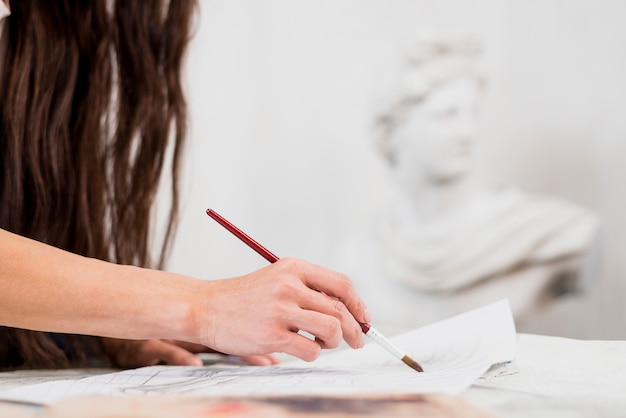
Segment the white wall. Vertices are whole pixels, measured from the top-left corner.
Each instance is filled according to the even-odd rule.
[[[541,331],[583,338],[626,338],[626,256],[626,192],[621,182],[626,176],[626,2],[605,0],[306,0],[201,0],[201,13],[188,61],[188,94],[191,111],[191,138],[185,161],[182,220],[168,269],[207,279],[239,275],[266,265],[265,261],[203,214],[211,206],[280,256],[294,256],[332,267],[337,263],[334,252],[342,236],[359,227],[387,194],[384,172],[371,146],[368,127],[377,78],[386,64],[406,42],[429,29],[467,29],[482,35],[486,43],[486,59],[491,76],[484,117],[484,133],[477,162],[480,175],[487,181],[508,181],[530,191],[559,195],[595,210],[602,216],[608,236],[601,274],[590,294],[551,314]]]

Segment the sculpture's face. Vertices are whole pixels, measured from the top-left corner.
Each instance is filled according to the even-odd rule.
[[[415,182],[415,176],[419,176],[427,181],[438,183],[449,182],[467,174],[471,166],[472,152],[476,137],[476,128],[479,92],[479,87],[475,79],[468,76],[453,79],[435,87],[424,100],[414,105],[407,111],[406,116],[396,129],[390,143],[396,164],[397,175],[405,182]]]

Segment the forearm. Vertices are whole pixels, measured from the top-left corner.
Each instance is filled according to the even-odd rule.
[[[0,230],[0,325],[37,330],[95,335],[133,339],[166,338],[197,340],[193,334],[195,328],[193,306],[199,294],[200,281],[174,274],[128,266],[123,266],[77,255],[13,234]]]

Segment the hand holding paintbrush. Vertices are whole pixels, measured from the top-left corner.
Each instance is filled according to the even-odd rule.
[[[220,215],[212,209],[207,209],[206,213],[213,219],[230,232],[271,263],[275,263],[279,258]],[[387,339],[386,337],[375,329],[370,324],[364,323],[359,323],[363,332],[381,346],[413,369],[419,372],[423,372],[423,368],[414,360],[408,356],[401,350]]]

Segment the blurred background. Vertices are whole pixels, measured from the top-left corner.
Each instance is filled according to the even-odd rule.
[[[264,266],[267,262],[206,216],[205,209],[214,208],[280,257],[295,257],[339,269],[338,248],[344,238],[363,228],[389,197],[389,179],[373,144],[372,125],[380,77],[406,44],[430,31],[470,31],[483,39],[483,56],[489,79],[481,117],[481,133],[475,156],[476,172],[485,182],[510,183],[530,192],[558,196],[594,211],[600,218],[606,235],[600,268],[589,290],[549,310],[533,332],[587,339],[626,339],[626,121],[626,2],[613,0],[321,0],[202,0],[194,39],[188,55],[186,81],[191,116],[189,144],[184,159],[181,223],[167,269],[207,280],[241,275]],[[161,196],[161,207],[167,207],[166,197]]]

